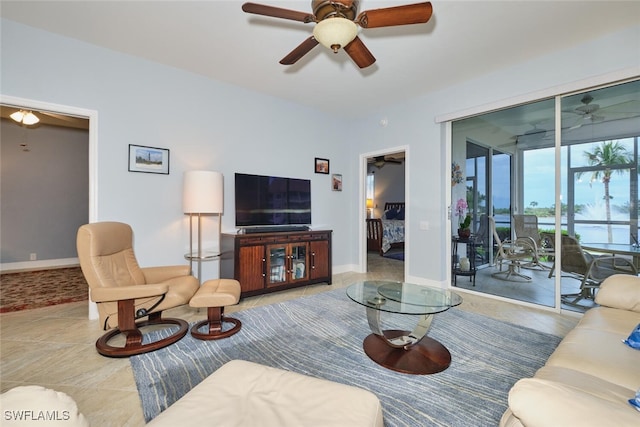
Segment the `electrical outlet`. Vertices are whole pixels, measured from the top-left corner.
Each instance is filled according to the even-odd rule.
[[[427,221],[420,221],[419,225],[421,230],[429,230],[429,222]]]
[[[33,261],[37,260],[37,254],[35,253],[30,253],[30,260]]]

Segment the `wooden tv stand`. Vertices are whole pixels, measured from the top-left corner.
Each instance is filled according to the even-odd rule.
[[[318,231],[300,231],[241,234],[232,234],[222,233],[221,238],[220,277],[233,278],[241,283],[241,297],[256,295],[323,282],[331,284],[332,275],[331,250],[331,230],[320,230]]]

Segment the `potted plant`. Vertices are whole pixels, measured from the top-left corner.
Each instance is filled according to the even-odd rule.
[[[464,238],[469,238],[471,234],[470,225],[471,221],[471,217],[468,213],[462,222],[460,223],[458,231],[459,237]]]

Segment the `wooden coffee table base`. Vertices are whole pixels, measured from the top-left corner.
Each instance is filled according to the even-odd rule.
[[[451,354],[444,345],[432,338],[425,336],[417,343],[403,348],[395,348],[391,346],[381,337],[375,334],[371,334],[365,338],[363,345],[364,350],[368,357],[380,365],[389,369],[403,373],[420,375],[437,373],[443,371],[449,367],[451,360]],[[406,336],[411,332],[399,330],[386,330],[382,332],[388,340],[401,336]]]

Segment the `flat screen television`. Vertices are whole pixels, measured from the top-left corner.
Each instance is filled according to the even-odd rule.
[[[311,180],[235,173],[235,193],[236,227],[243,227],[307,225],[311,225]]]

